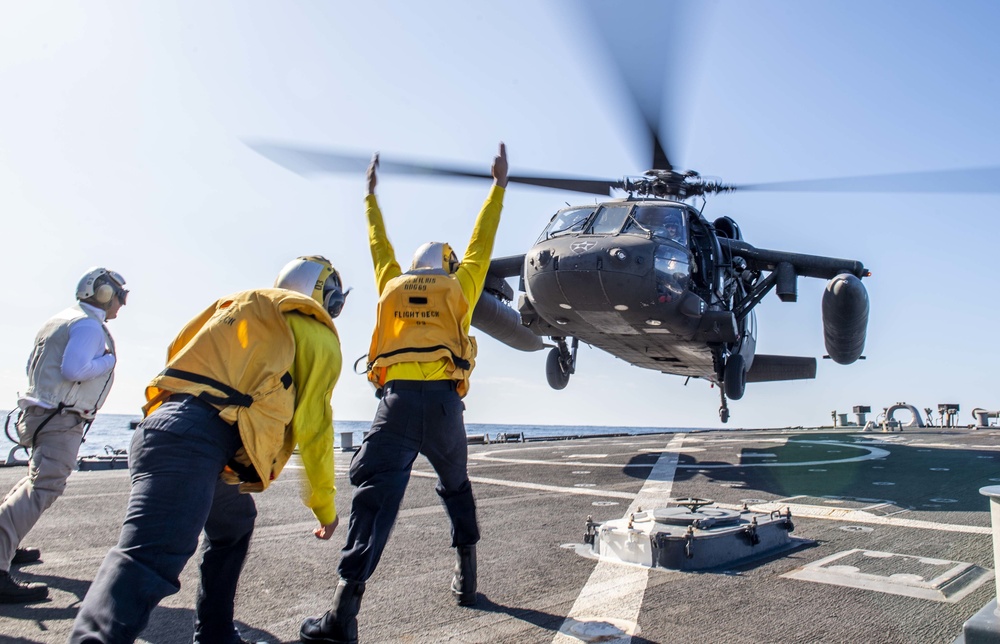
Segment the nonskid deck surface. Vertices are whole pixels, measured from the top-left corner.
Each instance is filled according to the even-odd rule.
[[[478,548],[480,602],[475,608],[456,607],[448,590],[453,562],[448,521],[434,491],[435,478],[427,462],[419,457],[393,536],[365,595],[359,620],[362,642],[551,642],[610,641],[615,633],[630,633],[632,642],[953,642],[965,622],[995,595],[988,501],[977,490],[1000,482],[1000,431],[927,429],[892,433],[862,433],[856,430],[802,430],[718,431],[470,446],[470,472],[478,502],[483,539]],[[708,497],[724,508],[791,509],[800,548],[750,565],[700,573],[641,568],[580,556],[586,521],[617,519],[669,497]],[[294,643],[302,617],[323,613],[330,605],[350,506],[349,453],[338,453],[338,504],[343,523],[330,543],[312,537],[313,519],[301,503],[294,468],[258,498],[258,525],[241,583],[236,612],[245,639]],[[44,515],[25,544],[42,548],[43,562],[17,567],[20,577],[50,585],[50,600],[26,606],[0,605],[0,640],[15,642],[65,642],[78,606],[106,550],[116,541],[128,493],[127,471],[74,472],[64,496]],[[182,573],[182,591],[159,604],[141,641],[169,644],[191,641],[197,570],[194,559]],[[0,467],[0,487],[9,488],[26,470]]]

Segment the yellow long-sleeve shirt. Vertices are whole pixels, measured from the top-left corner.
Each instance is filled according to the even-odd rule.
[[[295,355],[290,371],[296,387],[295,408],[292,420],[292,429],[307,478],[303,483],[303,503],[310,508],[320,523],[328,526],[337,516],[335,505],[334,432],[331,396],[342,369],[342,355],[339,339],[324,325],[311,317],[289,312],[285,315],[295,339]]]
[[[455,275],[469,304],[468,312],[462,322],[463,329],[467,334],[470,328],[473,310],[482,292],[489,266],[500,218],[505,188],[493,185],[476,220],[468,246]],[[365,201],[370,246],[379,296],[383,292],[388,282],[403,273],[387,236],[382,215],[374,195],[367,195]],[[442,359],[430,362],[409,362],[392,365],[388,368],[385,380],[438,380],[447,379],[448,359]]]

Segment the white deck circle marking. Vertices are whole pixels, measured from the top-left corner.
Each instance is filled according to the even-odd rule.
[[[890,455],[889,451],[875,446],[819,440],[793,442],[805,448],[804,442],[825,446],[837,446],[867,452],[859,456],[828,460],[801,461],[795,462],[722,464],[710,464],[698,463],[686,465],[678,464],[677,469],[693,469],[700,472],[707,470],[759,467],[794,467],[816,465],[828,465],[855,462],[885,458]],[[470,459],[521,464],[535,464],[553,466],[563,466],[567,465],[614,468],[651,468],[655,466],[651,463],[617,463],[577,462],[569,461],[563,462],[531,459],[511,458],[499,455],[515,452],[522,453],[530,450],[551,449],[546,446],[498,449],[469,455]],[[608,455],[577,455],[578,458],[602,458]],[[786,444],[788,441],[773,439],[765,442]],[[677,449],[669,446],[661,452],[666,456],[667,450]],[[563,458],[571,458],[567,455]]]

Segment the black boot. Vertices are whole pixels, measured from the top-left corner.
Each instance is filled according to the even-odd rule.
[[[16,565],[35,562],[40,559],[40,550],[33,548],[17,548],[14,556],[11,562],[12,565]]]
[[[0,603],[28,603],[42,600],[48,597],[48,588],[45,584],[34,582],[30,583],[22,581],[13,576],[7,571],[0,571]]]
[[[471,606],[477,603],[477,572],[476,549],[475,545],[456,547],[457,561],[451,588],[460,606]]]
[[[309,643],[332,644],[357,644],[358,638],[356,617],[359,611],[362,596],[365,590],[365,582],[353,582],[341,579],[336,587],[333,610],[327,611],[322,617],[307,618],[303,621],[300,630],[300,641]]]

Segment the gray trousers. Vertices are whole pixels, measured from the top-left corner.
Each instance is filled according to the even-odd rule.
[[[22,415],[17,424],[17,431],[21,446],[30,447],[34,436],[34,446],[32,450],[27,473],[7,494],[0,505],[0,570],[9,571],[11,561],[22,539],[33,527],[42,514],[65,490],[67,480],[77,460],[84,429],[84,420],[79,416],[71,413],[55,414],[36,435],[38,428],[53,411],[30,406]]]

